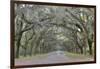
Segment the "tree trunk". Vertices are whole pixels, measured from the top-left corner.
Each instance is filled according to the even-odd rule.
[[[22,34],[21,32],[18,36],[17,44],[15,45],[17,45],[16,54],[16,58],[19,58],[19,55],[20,43],[22,35]]]
[[[26,52],[27,48],[25,48],[24,57],[26,57]]]
[[[89,38],[88,40],[89,46],[89,54],[92,55],[92,42]]]
[[[83,48],[82,47],[80,48],[81,54],[83,54]]]
[[[92,46],[89,46],[89,54],[92,55]]]

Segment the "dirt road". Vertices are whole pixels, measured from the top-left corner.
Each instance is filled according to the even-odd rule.
[[[57,55],[57,52],[54,52],[47,54],[46,57],[42,58],[28,59],[20,59],[22,60],[19,59],[15,60],[15,65],[33,65],[42,64],[46,64],[59,63],[65,63],[74,62],[87,61],[93,61],[93,59],[87,58],[81,58],[83,59],[79,58],[75,58],[68,56],[64,55],[66,54],[60,53],[61,54],[58,53]]]

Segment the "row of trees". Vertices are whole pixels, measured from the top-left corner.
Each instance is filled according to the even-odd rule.
[[[91,56],[93,54],[93,50],[92,52],[94,45],[93,46],[94,41],[94,26],[93,28],[94,20],[94,9],[92,8],[74,7],[68,7],[62,6],[64,7],[56,6],[48,6],[44,5],[22,4],[15,4],[15,39],[15,57],[18,58],[20,57],[18,56],[31,56],[33,55],[46,53],[58,50],[66,51],[75,53],[88,54],[88,52]]]

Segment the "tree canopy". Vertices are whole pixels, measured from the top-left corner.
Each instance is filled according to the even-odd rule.
[[[15,57],[18,58],[20,57],[18,56],[30,56],[38,54],[42,54],[58,50],[66,51],[74,53],[87,54],[93,55],[93,51],[94,45],[93,46],[94,40],[94,10],[93,8],[77,7],[58,6],[56,6],[41,5],[27,4],[15,4],[15,16],[14,20],[15,28]]]

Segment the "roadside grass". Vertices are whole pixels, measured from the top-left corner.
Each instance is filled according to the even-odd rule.
[[[21,57],[14,59],[17,60],[28,60],[32,59],[33,60],[38,59],[42,59],[48,56],[46,55],[48,54],[39,54],[30,56],[23,57],[25,56],[19,56]]]
[[[89,58],[93,58],[93,56],[81,54],[72,53],[68,52],[65,52],[66,56],[68,56],[72,58],[77,58],[81,59],[84,58],[82,59]]]

